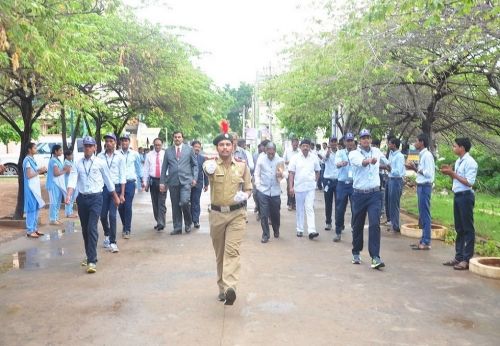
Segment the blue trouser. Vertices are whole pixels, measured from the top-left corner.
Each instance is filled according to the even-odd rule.
[[[39,209],[37,209],[33,211],[26,212],[26,223],[27,233],[30,234],[38,230],[38,225]]]
[[[125,189],[125,202],[119,206],[118,210],[121,220],[123,227],[123,232],[131,233],[132,208],[133,200],[135,195],[135,191],[136,185],[135,180],[131,180],[126,182]],[[121,190],[121,185],[120,188]]]
[[[203,188],[201,186],[199,187],[193,187],[191,190],[191,214],[193,223],[198,224],[199,224],[200,220],[201,207],[200,206],[200,200]]]
[[[353,190],[352,183],[348,184],[342,181],[338,181],[336,188],[336,203],[335,218],[336,234],[341,234],[342,230],[344,227],[344,223],[345,213],[347,205],[348,200],[352,201],[351,202],[351,214],[353,210],[352,200],[352,196]]]
[[[359,255],[363,248],[363,232],[366,216],[368,214],[369,225],[368,230],[369,239],[368,240],[369,244],[368,247],[370,258],[380,257],[380,210],[381,206],[380,201],[382,191],[374,191],[376,192],[362,193],[354,192],[352,196],[353,210],[353,227],[352,254],[355,255]]]
[[[456,251],[455,259],[459,261],[468,261],[474,256],[475,233],[473,213],[475,202],[475,196],[472,191],[456,192],[454,198],[454,219],[455,229],[457,233],[456,241],[455,245]]]
[[[263,237],[270,239],[269,218],[272,225],[274,236],[279,236],[280,222],[280,214],[281,200],[280,196],[273,196],[267,195],[257,190],[257,198],[259,199],[261,222],[261,226],[263,233]]]
[[[77,200],[78,212],[82,229],[82,234],[84,241],[86,255],[88,263],[96,263],[97,261],[98,226],[99,216],[101,212],[103,203],[103,193],[96,193],[94,194],[78,194]]]
[[[400,231],[400,199],[402,194],[403,184],[403,178],[389,178],[388,185],[388,194],[389,198],[388,205],[385,207],[389,209],[389,214],[392,225],[392,229],[396,231]]]
[[[384,191],[382,198],[383,198],[385,207],[385,212],[386,218],[388,221],[392,221],[389,208],[389,181],[388,177],[387,177],[385,182],[383,191]]]
[[[113,200],[112,195],[108,190],[106,186],[104,186],[102,194],[102,206],[100,214],[100,217],[105,236],[109,236],[110,243],[116,243],[116,220],[117,208],[114,204]],[[115,184],[115,191],[121,191],[121,184]],[[109,214],[109,219],[107,218]]]
[[[422,229],[422,237],[419,243],[426,245],[430,245],[431,241],[431,219],[430,206],[432,189],[432,185],[430,183],[426,184],[418,184],[417,187],[418,207],[419,211],[419,224]]]
[[[56,186],[55,186],[47,190],[49,197],[50,204],[49,209],[49,218],[50,222],[53,222],[58,221],[59,217],[59,211],[61,203],[61,199],[62,193],[60,189]]]
[[[333,204],[334,200],[336,206],[336,194],[337,180],[335,179],[334,179],[323,178],[324,192],[325,208],[326,224],[332,225],[332,217]]]

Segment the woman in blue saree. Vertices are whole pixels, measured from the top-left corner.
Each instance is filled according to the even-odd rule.
[[[23,163],[24,191],[24,210],[26,214],[26,222],[27,236],[31,238],[37,238],[44,234],[38,231],[38,224],[39,210],[44,207],[45,203],[42,198],[41,193],[41,187],[39,174],[45,173],[48,170],[44,167],[39,168],[34,158],[34,154],[36,153],[36,148],[35,143],[29,143],[26,149],[27,153]]]
[[[51,225],[57,225],[61,224],[59,220],[59,213],[63,192],[65,189],[64,175],[69,169],[64,167],[63,162],[59,158],[62,154],[62,149],[60,145],[57,144],[52,146],[51,151],[51,156],[49,161],[47,173],[46,188],[49,195],[50,204],[49,213],[49,220]]]

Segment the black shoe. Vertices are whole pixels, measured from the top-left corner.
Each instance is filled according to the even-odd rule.
[[[320,233],[315,232],[314,233],[310,233],[308,236],[310,240],[312,240],[320,235],[318,234]]]
[[[303,237],[303,232],[297,232],[297,237]]]
[[[186,228],[185,226],[185,233],[190,233],[191,231],[191,226],[187,226]]]
[[[158,229],[158,225],[155,225],[154,228],[156,231]]]
[[[235,300],[236,300],[236,294],[234,289],[230,287],[231,288],[228,288],[225,294],[225,301],[224,305],[233,305]]]
[[[199,229],[200,228],[200,224],[195,222],[194,224],[194,228]]]
[[[226,297],[224,293],[222,291],[220,294],[219,292],[218,299],[218,300],[222,302],[226,300]]]
[[[157,226],[156,228],[157,232],[160,232],[164,230],[164,226]]]
[[[342,235],[338,234],[333,238],[333,242],[340,242],[341,240],[341,236]]]
[[[262,237],[261,242],[262,243],[267,243],[269,240],[270,239],[266,237]]]
[[[176,230],[172,231],[171,230],[170,235],[178,235],[182,234],[182,230],[180,230],[174,231]]]
[[[279,238],[279,232],[275,232],[274,234],[274,238]]]

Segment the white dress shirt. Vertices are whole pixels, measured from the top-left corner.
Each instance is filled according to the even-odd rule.
[[[426,148],[425,148],[420,151],[419,156],[419,161],[417,175],[416,179],[416,183],[419,184],[433,183],[435,176],[435,163],[434,158],[431,152]]]
[[[111,175],[108,167],[105,161],[93,155],[88,159],[83,158],[78,161],[76,165],[74,165],[68,179],[68,188],[76,189],[78,193],[86,195],[87,194],[102,193],[104,184],[105,184],[109,192],[115,191],[115,186],[111,178]]]
[[[158,153],[154,150],[149,152],[146,156],[143,169],[143,181],[144,183],[148,183],[148,181],[149,177],[160,178],[160,176],[156,176],[156,162],[157,154],[159,154],[160,175],[161,173],[161,169],[163,162],[165,151],[161,149]]]
[[[108,168],[110,172],[112,180],[114,184],[126,184],[126,174],[125,159],[123,155],[118,151],[114,151],[110,156],[105,152],[101,152],[96,156],[105,161]]]
[[[294,190],[297,192],[305,192],[316,189],[316,172],[320,172],[321,168],[319,163],[319,159],[316,154],[308,153],[307,157],[304,156],[302,152],[300,152],[290,162],[288,170],[295,173],[294,178]]]
[[[455,166],[455,172],[460,176],[466,179],[471,186],[465,185],[456,179],[453,179],[452,189],[454,193],[472,190],[472,185],[474,185],[476,179],[478,168],[478,164],[467,151],[462,158],[456,159]]]

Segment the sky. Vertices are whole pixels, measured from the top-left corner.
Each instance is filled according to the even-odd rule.
[[[194,30],[183,33],[183,39],[204,53],[196,63],[217,85],[222,86],[226,84],[236,87],[241,81],[251,83],[255,82],[257,72],[265,68],[269,69],[269,65],[280,65],[279,53],[286,47],[286,42],[291,40],[294,32],[304,32],[310,25],[316,11],[309,5],[307,0],[166,0],[167,6],[159,4],[151,4],[141,9],[136,10],[138,17],[152,22],[190,28]],[[139,2],[139,0],[128,0],[127,3]]]

